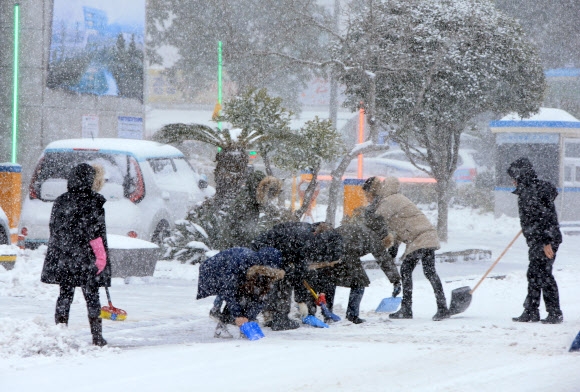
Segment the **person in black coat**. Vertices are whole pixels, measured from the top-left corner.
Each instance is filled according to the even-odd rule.
[[[313,275],[308,266],[316,264],[332,262],[340,259],[343,250],[342,239],[336,231],[324,223],[286,222],[274,226],[273,228],[261,234],[252,241],[251,248],[257,250],[267,247],[278,249],[282,255],[282,267],[285,272],[285,277],[274,285],[274,289],[270,293],[265,309],[266,325],[277,331],[299,328],[300,324],[288,317],[291,307],[292,290],[294,293],[296,302],[306,302],[310,315],[316,312],[316,306],[314,300],[302,283]]]
[[[110,286],[111,278],[111,267],[107,258],[108,252],[106,233],[104,205],[106,198],[92,190],[96,170],[88,164],[82,163],[72,169],[68,176],[67,191],[56,199],[52,208],[49,226],[50,230],[47,253],[44,262],[41,279],[44,283],[60,285],[60,294],[57,300],[55,312],[55,322],[68,324],[70,308],[76,286],[81,288],[87,304],[89,322],[94,344],[100,346],[107,345],[102,335],[102,321],[100,317],[101,308],[99,294],[99,286]]]
[[[542,292],[548,316],[541,323],[555,324],[563,322],[563,314],[560,308],[558,287],[552,272],[557,250],[562,241],[562,237],[559,227],[554,201],[558,194],[556,187],[552,184],[546,181],[538,179],[531,163],[526,157],[515,160],[509,167],[507,173],[514,181],[516,188],[514,192],[518,197],[518,208],[522,231],[529,248],[529,264],[527,273],[528,285],[528,290],[524,305],[524,311],[521,316],[512,319],[517,322],[535,322],[540,321],[540,314],[539,309]]]
[[[235,247],[221,252],[203,262],[200,267],[197,300],[214,295],[218,296],[227,303],[223,311],[210,314],[219,320],[215,337],[231,337],[225,324],[234,324],[239,327],[249,321],[255,321],[257,316],[263,308],[266,297],[274,282],[284,277],[284,271],[280,268],[282,263],[281,254],[278,250],[269,247],[263,248],[256,252],[244,247]]]
[[[344,250],[340,262],[334,266],[320,269],[314,285],[318,292],[326,293],[327,306],[332,312],[333,308],[336,286],[351,288],[346,313],[346,319],[356,324],[362,323],[366,320],[359,318],[359,311],[365,288],[369,286],[370,281],[365,271],[360,258],[370,253],[374,256],[376,261],[394,287],[393,296],[397,296],[401,290],[401,278],[394,262],[394,258],[385,246],[380,235],[368,227],[365,223],[364,210],[354,211],[353,216],[344,218],[340,226],[336,229],[343,239]],[[381,230],[385,230],[386,226],[382,225]],[[325,319],[328,324],[331,319]]]

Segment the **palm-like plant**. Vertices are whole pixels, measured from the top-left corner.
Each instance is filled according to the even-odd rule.
[[[226,200],[235,196],[245,179],[246,168],[249,160],[248,150],[253,147],[256,141],[264,137],[263,133],[250,130],[249,128],[241,129],[226,129],[212,128],[206,125],[177,123],[167,125],[154,135],[154,139],[160,142],[180,145],[184,140],[194,140],[209,144],[217,147],[215,176],[216,186],[216,204],[221,205]]]

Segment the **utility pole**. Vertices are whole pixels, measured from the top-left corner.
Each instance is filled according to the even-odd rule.
[[[338,84],[336,79],[331,70],[330,81],[330,86],[329,109],[329,118],[331,121],[333,126],[337,127],[338,98]],[[338,31],[339,26],[340,0],[334,0],[334,27],[335,31]]]

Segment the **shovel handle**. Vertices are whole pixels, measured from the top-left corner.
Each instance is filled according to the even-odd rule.
[[[311,286],[310,286],[306,280],[303,281],[304,286],[308,289],[316,301],[317,299],[318,301],[318,296]]]
[[[109,291],[107,286],[105,286],[105,289],[107,297],[108,303],[111,308],[113,308],[112,302]]]
[[[522,233],[522,230],[520,230],[507,246],[500,255],[485,273],[475,286],[469,293],[472,294],[478,287],[492,270],[498,263],[500,260],[507,252]]]

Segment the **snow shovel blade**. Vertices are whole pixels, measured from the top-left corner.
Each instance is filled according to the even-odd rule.
[[[243,334],[245,336],[251,341],[259,340],[265,336],[262,331],[257,322],[247,322],[245,323],[240,326],[240,330]]]
[[[124,310],[116,308],[110,303],[109,302],[109,306],[103,306],[101,309],[100,317],[103,319],[109,319],[115,321],[123,321],[127,318],[127,314]]]
[[[108,302],[108,306],[104,306],[101,308],[100,319],[109,319],[115,321],[123,321],[127,318],[127,313],[123,310],[113,306],[108,288],[105,286]]]
[[[572,343],[571,348],[570,346],[569,352],[580,352],[580,331]]]
[[[399,307],[402,301],[403,300],[399,297],[387,297],[389,298],[384,298],[380,303],[375,312],[380,312],[391,313],[396,311]]]
[[[331,312],[328,308],[326,304],[322,304],[320,305],[321,309],[321,312],[325,318],[330,319],[331,319],[335,322],[337,322],[341,320],[341,318],[337,315]]]
[[[458,314],[464,312],[468,308],[470,304],[472,299],[471,289],[469,286],[465,286],[453,290],[450,304],[449,309],[450,315]]]
[[[310,325],[314,327],[321,328],[329,328],[329,325],[320,320],[314,316],[310,315],[302,319],[302,321],[305,324]]]

